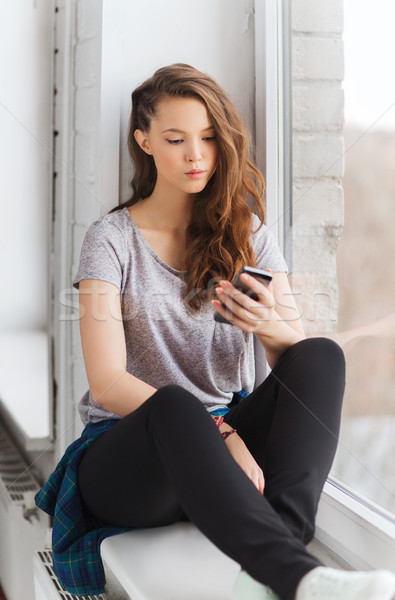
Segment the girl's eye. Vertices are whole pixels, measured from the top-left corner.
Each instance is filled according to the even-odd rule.
[[[167,139],[166,141],[171,144],[177,145],[181,144],[184,140],[182,139]],[[202,139],[204,141],[208,142],[215,141],[216,137],[214,136],[208,136]]]

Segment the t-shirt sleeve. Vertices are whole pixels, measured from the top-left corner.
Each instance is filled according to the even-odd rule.
[[[83,279],[100,279],[116,285],[121,291],[122,285],[123,267],[125,263],[125,241],[122,232],[117,226],[110,222],[104,217],[100,217],[98,220],[91,224],[85,235],[81,248],[79,265],[78,270],[73,280],[72,284],[74,288],[79,289],[79,282]]]
[[[264,223],[257,233],[252,233],[251,239],[256,258],[257,268],[264,269],[269,268],[274,272],[284,272],[288,273],[288,267],[275,238],[271,230],[265,225],[265,224]],[[255,231],[261,222],[257,215],[253,214],[253,231]]]

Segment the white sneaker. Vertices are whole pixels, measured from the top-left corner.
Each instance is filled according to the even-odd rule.
[[[233,594],[232,596],[233,600],[280,600],[271,589],[252,578],[245,570],[241,570],[238,575],[233,590]]]
[[[385,570],[354,572],[356,571],[344,571],[326,567],[316,567],[305,575],[301,580],[297,588],[295,600],[390,600],[395,599],[395,576],[392,572]]]

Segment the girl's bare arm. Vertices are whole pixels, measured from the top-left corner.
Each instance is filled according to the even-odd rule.
[[[98,404],[122,417],[133,411],[155,392],[155,388],[134,376],[126,371],[126,349],[120,301],[120,290],[114,285],[108,282],[96,279],[86,279],[81,281],[79,285],[80,319],[80,328],[82,348],[89,386],[93,398]]]

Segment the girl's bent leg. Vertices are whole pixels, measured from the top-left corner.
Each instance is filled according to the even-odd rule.
[[[265,496],[291,532],[306,545],[313,537],[318,503],[325,480],[331,467],[337,446],[342,402],[345,383],[345,363],[343,350],[334,342],[326,338],[311,338],[300,341],[286,350],[265,381],[244,400],[226,415],[225,420],[237,429],[253,456],[263,470],[265,478]]]
[[[137,526],[148,526],[164,524],[175,520],[184,513],[218,547],[242,566],[252,577],[272,588],[282,600],[294,600],[295,589],[302,576],[321,563],[305,551],[304,545],[291,534],[266,498],[262,496],[232,457],[209,414],[197,398],[179,386],[169,385],[160,389],[135,411],[127,416],[92,444],[85,454],[81,464],[79,482],[83,499],[93,514],[118,525]],[[161,502],[167,507],[162,515]]]

